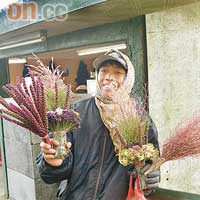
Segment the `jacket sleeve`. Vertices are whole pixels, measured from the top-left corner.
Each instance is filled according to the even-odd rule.
[[[66,157],[61,166],[55,167],[50,165],[45,161],[42,153],[39,153],[39,154],[36,159],[36,163],[39,171],[39,173],[44,182],[48,184],[51,184],[65,180],[69,178],[71,174],[73,161],[73,149],[67,157]],[[73,134],[69,133],[67,134],[71,135]],[[71,139],[67,141],[73,141]],[[72,145],[73,147],[73,144]]]
[[[72,165],[72,154],[67,157],[63,162],[61,166],[57,167],[54,167],[48,164],[44,159],[42,153],[41,153],[37,156],[36,161],[39,171],[39,173],[41,177],[45,183],[50,184],[62,181],[63,180],[68,179],[70,176]]]

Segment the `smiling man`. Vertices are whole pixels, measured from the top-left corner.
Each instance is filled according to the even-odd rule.
[[[115,51],[109,53],[101,56],[94,61],[94,67],[96,68],[98,76],[97,77],[97,83],[99,87],[99,93],[105,97],[105,98],[109,98],[112,99],[112,98],[116,93],[119,87],[124,81],[126,77],[128,68],[127,65],[123,59],[121,58],[119,53]]]
[[[38,156],[37,162],[42,179],[47,183],[55,183],[66,179],[68,184],[63,186],[58,195],[58,199],[67,200],[126,200],[128,191],[130,170],[132,170],[133,166],[124,167],[120,164],[116,155],[116,139],[113,127],[112,126],[113,118],[116,114],[114,106],[117,102],[112,101],[118,99],[119,103],[122,101],[125,102],[130,98],[130,93],[134,83],[134,69],[132,64],[128,57],[120,52],[118,51],[112,50],[94,60],[94,66],[97,72],[97,92],[96,96],[79,102],[73,105],[73,108],[80,113],[81,123],[81,127],[73,132],[67,134],[69,143],[67,144],[67,148],[71,148],[71,154],[64,160],[54,158],[55,150],[49,145],[42,142],[40,143],[42,155]],[[159,171],[157,171],[152,173],[146,180],[147,186],[150,188],[154,188],[158,186],[159,178]],[[157,135],[157,131],[153,123],[152,123],[149,129],[149,141],[158,147]],[[53,141],[55,145],[58,145],[56,141]]]
[[[110,61],[110,60],[104,62],[98,72],[98,82],[103,96],[112,98],[115,94],[120,85],[122,84],[125,79],[126,75],[126,71],[120,64],[115,61]]]

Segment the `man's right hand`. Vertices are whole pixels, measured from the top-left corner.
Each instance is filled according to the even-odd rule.
[[[56,167],[60,166],[63,162],[63,159],[59,159],[55,158],[55,154],[56,150],[50,145],[46,143],[42,142],[40,144],[41,151],[44,155],[44,160],[50,165]],[[52,141],[53,146],[59,146],[59,145],[58,141],[54,140],[55,139],[50,139],[51,143]],[[69,141],[66,145],[66,149],[70,149],[72,144]]]

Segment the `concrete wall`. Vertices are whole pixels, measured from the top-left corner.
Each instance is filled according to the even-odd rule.
[[[56,200],[56,194],[58,186],[57,184],[49,185],[45,184],[41,179],[38,172],[35,161],[36,157],[40,151],[39,142],[40,144],[40,139],[26,130],[5,120],[3,120],[5,148],[7,167],[8,185],[9,195],[9,199],[12,200]]]
[[[148,59],[149,84],[150,102],[150,113],[158,128],[159,132],[159,138],[161,145],[169,136],[172,129],[182,120],[191,118],[196,111],[199,111],[200,87],[200,12],[200,4],[197,3],[152,14],[146,16]],[[184,160],[169,162],[162,167],[162,180],[160,186],[165,188],[200,194],[200,158],[189,158]]]

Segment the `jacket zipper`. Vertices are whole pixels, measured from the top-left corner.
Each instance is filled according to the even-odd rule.
[[[103,151],[101,161],[99,173],[96,185],[94,197],[94,200],[96,200],[97,193],[99,184],[102,171],[103,163],[105,154],[106,140],[107,137],[105,135],[103,146]]]

